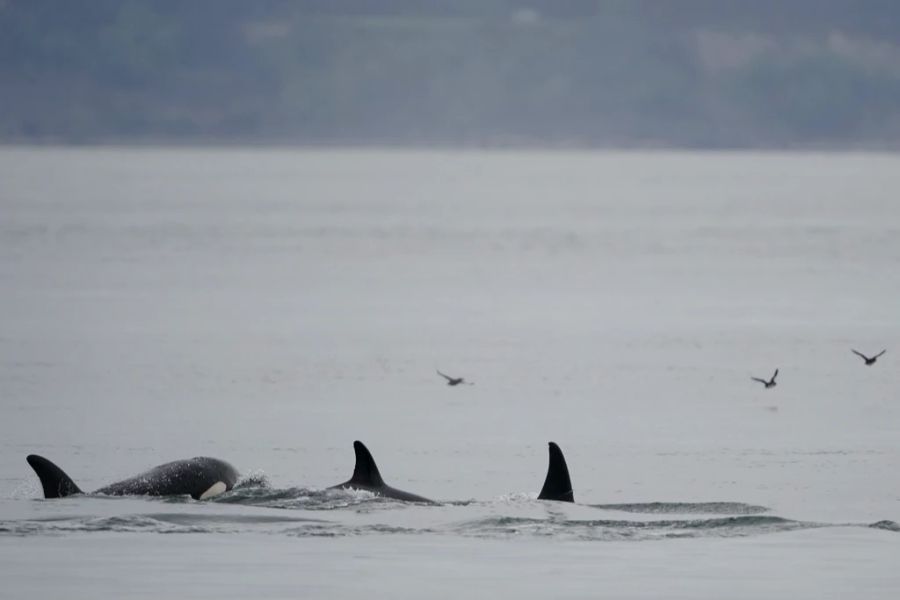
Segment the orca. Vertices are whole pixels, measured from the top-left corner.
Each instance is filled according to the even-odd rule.
[[[381,477],[377,466],[370,452],[362,442],[357,440],[353,442],[356,460],[352,477],[346,482],[333,486],[328,489],[357,489],[366,490],[383,497],[412,502],[435,504],[433,500],[388,486]]]
[[[92,493],[118,496],[125,495],[147,495],[154,496],[189,495],[196,500],[206,499],[232,489],[239,478],[237,470],[227,462],[209,457],[196,457],[160,465],[133,477],[108,485]],[[45,498],[58,498],[84,493],[63,470],[46,458],[36,455],[29,455],[26,459],[39,478],[42,485]]]
[[[549,444],[549,464],[547,473],[542,490],[538,496],[539,500],[548,500],[570,502],[574,502],[574,494],[565,458],[561,450],[557,444],[551,441]]]

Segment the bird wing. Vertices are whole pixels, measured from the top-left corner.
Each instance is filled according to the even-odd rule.
[[[851,353],[852,352],[865,360],[870,360],[865,355],[859,352],[854,349],[851,349]]]
[[[755,381],[765,384],[768,383],[768,382],[762,379],[754,377],[751,377],[752,380]]]
[[[771,379],[771,381],[774,381],[777,376],[779,372],[779,370],[777,367]]]
[[[887,349],[884,349],[878,354],[873,357],[873,358],[877,358],[885,354],[886,350]]]
[[[450,381],[452,380],[452,378],[438,370],[436,372],[441,376]]]

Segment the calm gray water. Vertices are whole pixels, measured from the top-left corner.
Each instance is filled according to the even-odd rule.
[[[356,598],[360,597],[888,598],[900,591],[900,485],[900,342],[900,208],[900,157],[879,154],[533,153],[6,148],[0,159],[0,597]],[[61,465],[83,489],[94,489],[170,460],[204,454],[227,459],[245,475],[240,488],[215,500],[79,497],[45,501],[24,456],[39,452]],[[411,505],[325,488],[350,477],[355,438],[368,443],[388,484],[439,500],[438,506]],[[578,505],[538,502],[551,439],[566,451]],[[447,387],[435,370],[464,376],[476,385]],[[868,368],[849,349],[888,354]],[[767,377],[778,367],[778,386],[767,391],[749,377]]]

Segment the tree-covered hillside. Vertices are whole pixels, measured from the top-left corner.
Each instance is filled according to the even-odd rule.
[[[884,0],[756,0],[613,0],[609,1],[415,0],[253,0],[0,0],[0,141],[352,144],[529,145],[738,147],[830,146],[895,146],[900,140],[900,4]]]

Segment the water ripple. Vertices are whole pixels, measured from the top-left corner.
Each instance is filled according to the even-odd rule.
[[[462,535],[478,537],[494,537],[527,536],[585,540],[639,540],[678,537],[732,537],[821,527],[826,525],[816,523],[796,521],[772,516],[742,516],[708,519],[637,521],[625,520],[563,520],[510,517],[503,516],[478,519],[457,524],[456,532]]]
[[[764,513],[770,511],[768,507],[737,502],[704,502],[696,503],[674,502],[651,502],[647,503],[596,504],[590,506],[604,509],[635,513],[672,514],[739,514],[748,515]]]
[[[310,510],[334,510],[354,508],[360,511],[367,511],[382,508],[401,508],[408,505],[404,502],[380,496],[365,490],[327,489],[291,488],[279,489],[264,487],[237,488],[210,500],[215,503],[232,504],[270,508]]]

